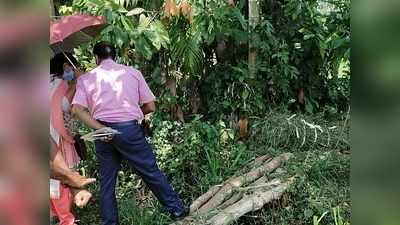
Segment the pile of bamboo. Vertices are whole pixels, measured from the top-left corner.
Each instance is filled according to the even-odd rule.
[[[211,187],[208,191],[195,200],[190,207],[190,215],[182,220],[170,225],[226,225],[231,223],[247,213],[261,209],[266,204],[281,197],[284,192],[290,185],[293,181],[293,178],[282,180],[278,178],[272,180],[268,180],[266,175],[272,172],[281,166],[281,165],[292,157],[292,153],[286,153],[273,158],[265,155],[254,160],[252,169],[248,172],[242,175],[233,177],[229,179],[222,184]]]

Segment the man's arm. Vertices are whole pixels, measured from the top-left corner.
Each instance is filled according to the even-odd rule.
[[[92,117],[86,109],[85,107],[78,105],[74,104],[72,108],[72,114],[77,117],[84,123],[91,128],[97,130],[102,128],[105,127],[105,126],[100,123]]]
[[[52,140],[50,140],[50,178],[58,179],[59,180],[63,183],[72,187],[78,188],[82,188],[87,185],[96,181],[96,179],[92,178],[87,178],[78,174],[77,172],[70,169],[65,162],[65,160],[60,151],[57,151],[56,143]]]
[[[144,103],[141,107],[141,109],[144,115],[146,115],[155,111],[155,105],[154,101],[150,101],[152,102]]]

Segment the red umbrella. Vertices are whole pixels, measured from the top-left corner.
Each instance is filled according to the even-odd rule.
[[[57,20],[50,22],[50,46],[54,52],[58,52],[71,51],[77,46],[92,39],[95,35],[96,36],[106,25],[105,17],[84,15],[80,14],[75,14],[77,15],[64,16]]]

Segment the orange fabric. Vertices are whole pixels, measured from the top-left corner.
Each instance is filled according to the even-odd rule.
[[[78,163],[80,159],[75,149],[74,144],[74,140],[67,128],[65,126],[64,117],[62,107],[62,103],[68,89],[68,84],[63,80],[56,88],[51,98],[51,103],[50,122],[53,127],[60,136],[59,140],[55,140],[57,145],[57,150],[61,152],[68,166],[72,168],[74,166]],[[59,225],[73,225],[75,221],[75,217],[71,212],[72,202],[73,198],[69,187],[62,185],[60,187],[60,199],[50,199],[50,215],[58,217],[59,221],[60,221]]]
[[[56,88],[56,89],[51,99],[51,110],[50,119],[53,126],[57,131],[65,140],[69,142],[74,143],[73,139],[66,128],[65,128],[63,116],[62,105],[63,98],[64,98],[67,92],[68,88],[68,86],[66,82],[62,81]]]
[[[68,89],[68,84],[63,80],[57,87],[51,98],[51,104],[50,121],[54,129],[58,132],[60,136],[60,140],[56,140],[57,148],[62,151],[64,157],[68,166],[71,167],[75,166],[79,161],[80,159],[74,147],[74,140],[70,133],[65,126],[62,108],[62,102]]]
[[[72,202],[72,195],[69,187],[62,185],[60,187],[60,198],[58,199],[50,199],[50,215],[58,217],[59,221],[59,225],[73,225],[75,221],[75,217],[74,216],[71,212]]]

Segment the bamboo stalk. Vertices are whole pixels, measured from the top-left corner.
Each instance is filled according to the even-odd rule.
[[[210,199],[221,189],[222,185],[216,185],[212,187],[207,192],[196,199],[190,206],[190,215],[194,213],[203,205]],[[260,166],[268,160],[271,159],[271,156],[267,155],[263,155],[263,156],[258,157],[252,161],[254,162],[252,163],[254,167],[258,167]]]
[[[266,204],[274,200],[279,199],[292,182],[294,180],[290,180],[282,184],[267,191],[261,189],[255,192],[251,196],[242,198],[241,200],[234,204],[228,207],[207,221],[207,224],[214,225],[226,225],[230,224],[242,216],[249,212],[258,210],[262,208]]]
[[[232,196],[233,189],[238,188],[244,185],[252,182],[259,178],[265,174],[271,172],[281,165],[281,164],[289,159],[293,155],[290,153],[285,153],[281,155],[272,159],[272,160],[265,163],[261,166],[241,176],[233,178],[228,180],[210,200],[197,210],[200,213],[205,213],[217,207],[224,202],[223,201]]]
[[[202,195],[193,202],[190,206],[190,214],[192,214],[196,211],[206,202],[212,197],[221,189],[221,185],[216,185],[212,187],[211,187],[206,193]]]

